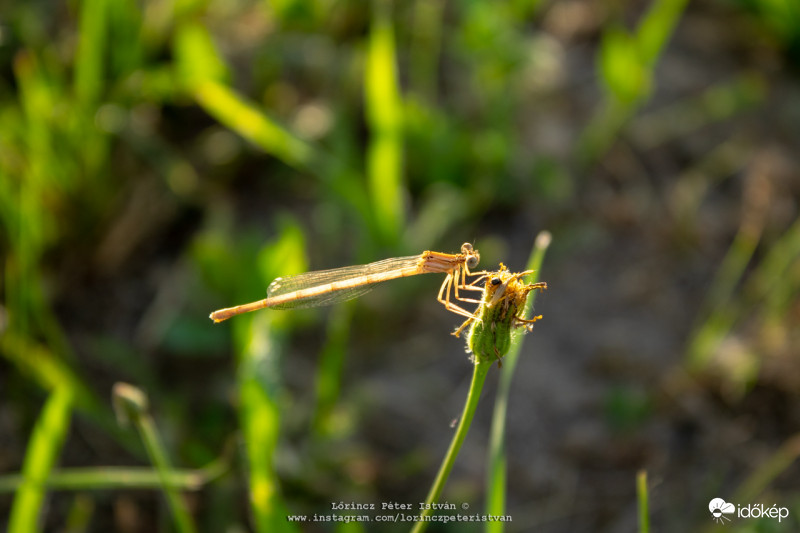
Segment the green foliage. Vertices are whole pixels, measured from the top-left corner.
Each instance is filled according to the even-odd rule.
[[[640,48],[637,40],[622,29],[610,29],[604,35],[600,56],[601,70],[606,87],[615,100],[626,105],[631,105],[635,104],[650,93],[652,84],[651,79],[651,72],[647,67],[643,52]]]
[[[599,66],[603,81],[606,98],[597,110],[592,122],[588,125],[579,144],[579,156],[584,164],[592,163],[606,151],[638,107],[649,98],[653,90],[653,78],[656,65],[685,8],[686,0],[654,0],[635,32],[628,32],[616,24],[611,25],[604,33],[599,58]]]

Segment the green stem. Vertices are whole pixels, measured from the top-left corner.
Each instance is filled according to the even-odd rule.
[[[177,529],[181,533],[194,533],[196,529],[188,510],[172,480],[172,469],[156,426],[149,412],[149,402],[143,391],[131,385],[123,383],[116,383],[113,390],[113,400],[118,417],[123,424],[131,422],[136,426],[140,433],[148,455],[156,469]]]
[[[487,499],[486,510],[488,515],[500,516],[505,514],[507,465],[505,453],[505,439],[508,401],[512,379],[525,335],[514,335],[511,341],[511,346],[508,353],[504,358],[503,370],[500,375],[490,432],[489,451],[488,450]],[[535,270],[534,274],[529,275],[524,281],[529,284],[538,281],[538,273],[551,240],[551,233],[544,231],[537,236],[526,270]],[[490,533],[501,533],[504,529],[504,523],[499,521],[486,522],[485,532]],[[523,315],[525,319],[530,316],[536,294],[534,290],[528,297]]]
[[[487,362],[476,362],[471,383],[461,419],[452,440],[449,448],[433,484],[425,501],[426,505],[414,527],[411,533],[421,533],[428,525],[426,518],[433,513],[432,504],[438,502],[442,492],[473,419],[483,385],[488,371],[493,365],[494,361]]]
[[[143,440],[149,456],[156,468],[178,530],[182,533],[191,533],[196,531],[193,521],[177,489],[170,481],[172,470],[164,447],[161,441],[153,419],[148,415],[139,417],[138,424]]]

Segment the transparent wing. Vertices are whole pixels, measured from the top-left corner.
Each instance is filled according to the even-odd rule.
[[[297,275],[277,278],[270,284],[267,290],[268,299],[293,293],[301,290],[324,286],[337,282],[353,280],[355,284],[349,287],[327,291],[315,296],[302,298],[271,306],[275,309],[306,308],[330,305],[352,299],[362,295],[370,290],[384,279],[370,281],[365,277],[377,274],[382,274],[409,268],[417,266],[420,255],[387,259],[364,265],[356,265],[327,270],[314,271]],[[365,278],[361,284],[359,278]]]

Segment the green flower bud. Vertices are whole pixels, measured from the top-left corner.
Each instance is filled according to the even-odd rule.
[[[492,362],[497,359],[499,366],[502,358],[508,351],[511,345],[512,336],[521,328],[532,330],[532,324],[542,317],[538,315],[531,320],[523,317],[525,306],[529,292],[535,289],[546,290],[547,284],[543,282],[527,284],[520,279],[531,273],[531,271],[514,274],[510,273],[502,263],[499,271],[489,273],[484,276],[486,280],[480,305],[474,317],[467,320],[454,334],[458,336],[467,326],[471,326],[467,340],[469,349],[474,354],[477,363]]]

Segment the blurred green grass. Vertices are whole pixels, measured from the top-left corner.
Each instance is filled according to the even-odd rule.
[[[14,453],[24,481],[11,509],[11,532],[46,528],[59,518],[36,518],[44,509],[43,481],[57,464],[73,412],[124,452],[123,461],[148,462],[135,436],[114,426],[109,399],[109,383],[135,378],[147,383],[153,403],[164,409],[165,445],[178,464],[195,467],[210,459],[232,433],[242,436],[242,479],[229,475],[207,487],[212,499],[229,503],[247,486],[248,511],[219,504],[195,512],[217,526],[249,523],[258,531],[291,530],[284,518],[293,505],[303,508],[314,482],[299,480],[288,503],[276,461],[288,421],[281,367],[289,342],[313,328],[323,337],[309,426],[320,450],[341,435],[335,406],[341,397],[354,308],[336,308],[326,328],[315,313],[257,314],[213,330],[205,317],[213,307],[257,299],[275,276],[437,249],[453,252],[462,241],[477,238],[511,249],[546,223],[556,231],[595,224],[591,179],[634,138],[640,150],[653,150],[763,109],[768,103],[772,72],[735,69],[713,86],[661,106],[659,68],[688,4],[681,0],[654,0],[633,26],[623,5],[591,22],[594,38],[589,43],[596,66],[594,115],[565,125],[570,141],[558,143],[559,127],[535,131],[549,106],[565,106],[546,86],[570,75],[556,53],[569,39],[552,37],[556,7],[525,0],[501,5],[477,1],[455,6],[441,2],[324,2],[230,3],[200,0],[151,2],[86,0],[62,4],[21,3],[5,8],[0,23],[0,199],[3,307],[0,343],[3,381],[12,392],[2,402],[29,432]],[[758,382],[763,361],[758,354],[791,346],[800,282],[800,230],[795,222],[758,231],[737,223],[696,317],[681,364],[697,375],[719,372],[739,399]],[[647,197],[654,205],[667,196],[669,222],[684,247],[701,233],[703,205],[743,163],[734,156],[742,144],[733,135],[713,145],[695,168],[677,158],[675,180]],[[749,10],[735,13],[763,29],[763,46],[796,62],[800,24],[793,2],[739,2]],[[229,402],[237,416],[203,428],[191,424],[192,388],[166,361],[183,358],[207,371],[229,372],[231,379],[192,391],[212,403]],[[641,424],[637,402],[615,397],[612,412]],[[744,344],[742,359],[718,363],[719,346],[732,339]],[[234,356],[236,370],[220,362],[223,346]],[[397,314],[405,313],[409,299],[398,298]],[[48,450],[40,427],[52,427]],[[746,323],[757,323],[759,332],[747,337]],[[154,288],[168,268],[176,275]]]

